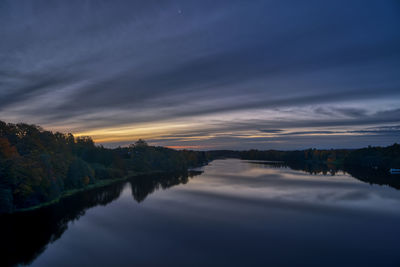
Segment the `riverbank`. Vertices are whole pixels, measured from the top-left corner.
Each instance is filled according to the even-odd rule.
[[[168,173],[168,171],[149,171],[145,172],[133,172],[121,178],[109,179],[100,180],[93,184],[90,184],[84,187],[75,189],[67,190],[63,192],[60,196],[50,201],[45,202],[31,207],[25,208],[16,209],[8,214],[10,214],[35,210],[58,203],[62,199],[71,196],[75,194],[93,189],[107,186],[117,182],[125,181],[132,178],[141,176]]]

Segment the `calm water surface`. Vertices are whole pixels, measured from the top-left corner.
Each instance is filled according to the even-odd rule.
[[[202,174],[191,177],[174,176],[170,177],[143,178],[84,193],[67,199],[56,205],[43,210],[6,218],[3,227],[2,253],[8,253],[2,260],[7,264],[21,263],[36,266],[73,266],[90,265],[94,266],[175,265],[193,266],[226,265],[246,266],[250,265],[333,266],[400,266],[400,255],[398,247],[400,236],[400,191],[388,186],[371,185],[343,173],[332,175],[312,175],[302,171],[276,167],[266,164],[229,159],[214,161],[204,168]],[[4,232],[4,227],[11,227],[12,231]]]

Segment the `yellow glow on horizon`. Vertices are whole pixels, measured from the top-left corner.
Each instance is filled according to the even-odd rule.
[[[349,132],[348,130],[335,128],[299,128],[283,129],[278,132],[265,132],[258,130],[231,130],[224,128],[224,121],[219,121],[219,123],[212,121],[196,120],[198,121],[175,121],[161,122],[143,123],[125,126],[111,127],[96,129],[74,133],[75,136],[91,136],[96,143],[128,142],[140,139],[151,140],[157,139],[166,141],[171,140],[182,142],[190,142],[190,144],[172,146],[178,149],[193,148],[204,148],[195,143],[217,138],[230,137],[241,139],[252,139],[273,138],[275,143],[277,138],[293,135],[298,136],[331,136],[335,135],[344,136],[349,136],[364,135],[361,133]]]
[[[91,136],[95,142],[100,143],[115,142],[128,141],[135,140],[140,138],[145,139],[155,139],[159,138],[166,139],[172,139],[174,135],[178,135],[187,131],[192,130],[199,129],[200,125],[196,123],[160,123],[154,124],[140,124],[131,126],[119,127],[114,127],[90,130],[90,131],[79,132],[74,134],[76,136]],[[190,136],[188,137],[183,137],[180,139],[185,139],[193,141],[196,140],[201,140],[208,139],[204,136]]]

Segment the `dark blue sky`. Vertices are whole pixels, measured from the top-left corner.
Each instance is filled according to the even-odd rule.
[[[0,119],[9,122],[23,122],[39,124],[53,130],[93,136],[97,142],[112,146],[127,144],[139,138],[145,138],[152,144],[205,149],[226,148],[244,149],[251,148],[267,149],[272,148],[284,149],[318,147],[359,147],[369,145],[387,145],[400,140],[400,1],[395,1],[150,1],[12,1],[2,0],[0,6]]]

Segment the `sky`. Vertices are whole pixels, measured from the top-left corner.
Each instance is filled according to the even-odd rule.
[[[389,145],[400,141],[400,2],[396,0],[372,1],[365,0],[305,1],[290,0],[170,1],[166,0],[126,1],[73,1],[27,1],[1,0],[0,5],[0,121],[36,124],[53,131],[70,132],[77,136],[91,135],[96,143],[109,147],[123,146],[142,138],[154,145],[203,150],[220,149],[253,149],[355,148],[371,145]]]

